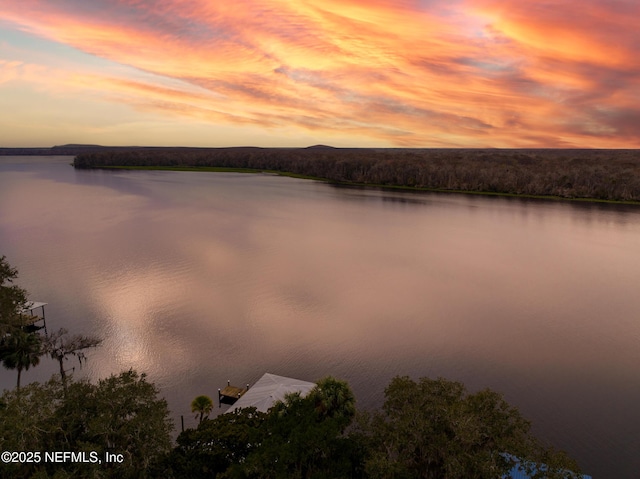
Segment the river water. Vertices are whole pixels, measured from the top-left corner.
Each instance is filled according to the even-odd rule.
[[[188,404],[198,394],[212,395],[230,379],[236,386],[253,382],[266,372],[313,381],[329,374],[349,381],[362,408],[379,407],[388,381],[395,375],[442,377],[463,381],[472,392],[488,386],[499,391],[531,421],[538,436],[571,454],[593,478],[639,478],[640,470],[640,207],[631,207],[448,194],[419,194],[336,187],[317,182],[268,175],[150,171],[97,171],[72,169],[70,157],[0,157],[0,252],[21,272],[18,282],[37,301],[45,301],[48,327],[104,337],[104,346],[90,352],[87,366],[75,373],[95,379],[130,368],[147,373],[168,400],[178,428],[181,414],[187,426],[195,424]],[[46,380],[57,368],[50,360],[23,374],[23,381]],[[0,387],[13,387],[16,372],[1,370]]]

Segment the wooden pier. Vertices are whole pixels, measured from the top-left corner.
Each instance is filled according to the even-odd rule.
[[[38,302],[28,301],[21,312],[21,316],[25,319],[25,324],[24,329],[28,332],[34,332],[44,328],[45,334],[47,333],[44,306],[48,304],[44,302]],[[37,310],[41,310],[41,315],[37,314]],[[40,325],[36,323],[43,323]]]
[[[233,404],[249,390],[249,384],[246,385],[246,388],[243,388],[230,385],[230,381],[228,381],[227,386],[222,389],[218,389],[219,408],[223,403],[231,405]]]

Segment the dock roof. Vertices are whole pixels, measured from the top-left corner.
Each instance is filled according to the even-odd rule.
[[[36,302],[30,301],[26,303],[23,309],[24,312],[30,312],[36,309],[44,306],[48,304],[49,303],[43,302]]]
[[[307,395],[309,391],[315,387],[315,383],[287,377],[280,376],[266,372],[234,405],[226,411],[230,412],[240,408],[255,407],[258,411],[265,412],[270,408],[278,401],[283,401],[287,394],[299,392],[303,397]]]

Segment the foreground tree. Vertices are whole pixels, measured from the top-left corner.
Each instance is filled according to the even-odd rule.
[[[318,381],[317,386],[304,398],[298,393],[287,395],[285,400],[277,403],[265,414],[253,408],[247,408],[220,415],[211,420],[203,419],[196,429],[187,429],[177,439],[178,445],[166,459],[163,464],[164,469],[158,471],[158,476],[178,478],[280,478],[285,479],[322,478],[333,479],[362,477],[362,453],[355,441],[344,434],[345,427],[352,421],[355,412],[354,395],[346,382],[329,377]]]
[[[201,479],[216,477],[224,472],[234,464],[243,464],[251,452],[258,448],[264,439],[265,428],[262,426],[268,414],[257,411],[255,408],[244,408],[232,412],[220,415],[211,420],[203,420],[196,429],[187,429],[177,437],[177,445],[164,462],[164,468],[158,471],[157,477],[171,477],[183,479]]]
[[[318,381],[316,387],[310,391],[308,400],[314,404],[316,411],[321,418],[331,418],[341,423],[343,429],[350,424],[354,417],[356,412],[355,401],[355,396],[346,382],[329,376]]]
[[[92,384],[87,381],[70,381],[66,393],[60,378],[56,377],[43,385],[35,383],[26,386],[20,391],[6,391],[0,398],[0,451],[50,451],[97,452],[99,458],[104,459],[105,453],[122,454],[123,461],[108,464],[68,462],[62,463],[49,463],[42,461],[38,463],[4,465],[2,477],[22,478],[37,477],[69,477],[86,478],[103,477],[123,479],[149,477],[147,473],[149,466],[170,451],[172,426],[166,401],[158,397],[158,391],[155,386],[147,381],[144,374],[140,375],[133,371],[127,371]]]
[[[213,400],[208,396],[204,395],[200,395],[195,398],[191,403],[191,411],[197,413],[196,418],[199,419],[199,424],[202,423],[203,419],[208,417],[212,410],[214,405]]]
[[[64,327],[57,331],[45,337],[43,343],[43,352],[59,363],[59,370],[63,386],[66,388],[67,382],[67,375],[64,366],[65,361],[71,356],[75,356],[78,360],[81,367],[86,358],[84,351],[89,348],[96,347],[103,341],[95,336],[70,335]]]
[[[0,346],[0,358],[4,367],[8,369],[17,369],[17,389],[20,389],[21,374],[23,370],[27,370],[32,366],[37,366],[43,353],[41,337],[38,334],[25,332],[20,329],[15,329],[4,337]]]
[[[366,463],[367,476],[374,478],[475,479],[501,479],[515,466],[519,465],[534,477],[557,478],[571,478],[576,477],[571,471],[578,471],[577,464],[565,455],[555,453],[543,447],[530,433],[530,423],[525,419],[497,393],[487,389],[474,394],[469,394],[461,383],[440,379],[421,378],[417,383],[407,377],[395,377],[385,391],[385,401],[382,413],[364,416],[358,432],[368,439],[369,456]],[[547,468],[539,467],[546,462]]]
[[[42,353],[41,337],[34,333],[27,333],[25,330],[31,316],[25,313],[25,307],[27,303],[27,292],[13,283],[18,275],[17,270],[8,263],[4,255],[0,259],[0,361],[5,368],[17,370],[17,388],[20,388],[22,370],[27,370],[31,367],[38,365]]]
[[[283,402],[278,402],[270,409],[262,427],[264,438],[260,445],[247,457],[245,462],[231,466],[225,477],[238,478],[290,478],[294,479],[313,478],[351,478],[360,476],[361,452],[355,440],[347,436],[343,433],[354,417],[355,407],[354,395],[346,382],[327,377],[318,381],[317,386],[304,398],[298,393],[288,395]]]
[[[39,360],[42,355],[48,355],[59,363],[59,369],[64,389],[67,384],[67,373],[64,367],[65,362],[71,356],[76,356],[81,366],[86,357],[83,350],[98,346],[102,340],[94,336],[70,335],[65,328],[44,337],[29,328],[33,319],[39,319],[26,313],[25,308],[27,301],[27,291],[11,283],[17,278],[17,270],[11,267],[3,255],[0,259],[0,361],[7,369],[17,369],[18,373],[17,388],[20,388],[21,372],[39,364]]]
[[[405,377],[395,378],[385,391],[386,399],[382,410],[372,414],[361,413],[353,422],[354,405],[353,394],[345,382],[329,377],[321,379],[305,398],[298,393],[290,394],[264,414],[252,409],[243,409],[201,422],[197,429],[187,430],[178,437],[178,445],[165,460],[157,475],[170,478],[269,479],[375,478],[406,479],[504,479],[514,467],[537,479],[577,479],[577,464],[564,454],[542,446],[530,433],[530,424],[496,392],[484,390],[474,394],[468,393],[462,384],[442,379],[433,380],[424,378],[417,382]]]
[[[6,256],[0,257],[0,336],[3,336],[14,328],[22,325],[21,314],[27,302],[27,292],[13,283],[19,273],[6,260]]]

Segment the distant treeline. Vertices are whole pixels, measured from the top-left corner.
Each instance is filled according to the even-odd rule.
[[[338,183],[510,194],[624,201],[640,201],[640,150],[519,149],[345,149],[318,146],[307,148],[228,148],[208,149],[186,148],[144,148],[96,151],[77,155],[74,163],[76,168],[93,168],[123,166],[130,167],[217,167],[268,170],[326,179]]]
[[[100,151],[130,151],[136,147],[109,147],[97,145],[67,144],[58,146],[35,148],[34,147],[10,148],[0,148],[0,156],[72,156]]]

